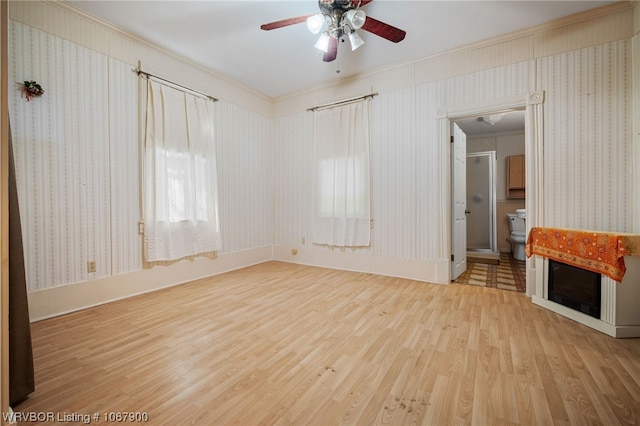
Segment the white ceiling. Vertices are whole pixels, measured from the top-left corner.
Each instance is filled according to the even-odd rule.
[[[316,0],[211,1],[92,1],[68,1],[73,5],[111,24],[267,96],[275,98],[291,93],[324,85],[355,75],[415,60],[475,42],[544,23],[559,18],[608,4],[613,1],[573,1],[569,0],[537,1],[518,0],[504,1],[431,1],[375,0],[362,8],[368,15],[407,31],[407,37],[397,45],[370,33],[359,31],[366,44],[352,53],[348,42],[340,46],[337,60],[330,63],[322,62],[322,52],[314,48],[317,37],[309,32],[304,23],[269,31],[260,30],[260,24],[318,12]]]

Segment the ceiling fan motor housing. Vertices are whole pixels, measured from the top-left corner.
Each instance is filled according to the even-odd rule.
[[[336,10],[340,10],[344,12],[351,9],[359,7],[360,1],[344,0],[318,0],[319,8],[321,12],[326,15],[330,15],[332,11]]]
[[[345,34],[345,23],[343,20],[343,15],[348,11],[357,8],[361,1],[343,0],[318,0],[319,8],[322,14],[328,17],[330,22],[328,30],[329,35],[334,38],[339,39]],[[349,27],[347,34],[355,29],[350,27]]]

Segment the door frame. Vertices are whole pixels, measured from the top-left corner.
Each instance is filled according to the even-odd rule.
[[[527,235],[532,226],[540,227],[545,225],[544,216],[544,188],[543,184],[544,168],[543,145],[544,141],[543,114],[544,91],[537,91],[478,103],[447,106],[438,108],[436,112],[436,118],[438,122],[439,140],[445,148],[441,150],[442,182],[447,182],[441,193],[441,214],[448,222],[446,227],[447,237],[442,239],[443,245],[442,256],[449,260],[448,276],[447,282],[450,282],[451,272],[450,254],[452,253],[451,194],[451,123],[457,120],[494,112],[516,109],[525,109],[525,147],[526,169],[525,183],[527,190],[525,205],[527,213],[526,229]],[[533,296],[535,292],[536,275],[543,273],[537,269],[533,258],[526,258],[526,292],[527,296]]]

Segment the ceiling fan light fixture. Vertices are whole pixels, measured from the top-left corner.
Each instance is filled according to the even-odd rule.
[[[320,14],[310,15],[306,22],[308,28],[310,32],[314,34],[318,34],[322,29],[326,21],[325,15]]]
[[[326,53],[328,51],[329,43],[329,36],[325,31],[320,37],[314,46],[318,49]]]
[[[352,31],[348,36],[350,41],[352,51],[354,51],[365,43],[356,31]]]
[[[346,37],[350,39],[352,51],[354,51],[365,43],[359,35],[354,33],[358,29],[369,32],[394,43],[402,41],[406,35],[405,31],[383,22],[367,16],[367,14],[358,8],[371,2],[373,0],[317,0],[320,13],[304,15],[276,21],[261,25],[260,29],[268,31],[300,23],[306,23],[308,28],[311,33],[320,35],[314,46],[325,53],[322,58],[324,62],[331,62],[335,60],[340,42],[345,42]]]
[[[366,20],[366,16],[365,12],[361,10],[352,9],[345,12],[345,18],[349,26],[354,30],[362,28]]]

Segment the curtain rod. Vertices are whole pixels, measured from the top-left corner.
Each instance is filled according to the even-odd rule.
[[[143,75],[148,78],[153,78],[169,85],[174,86],[180,90],[190,92],[206,98],[214,102],[220,101],[218,99],[209,95],[195,90],[179,84],[175,83],[171,81],[152,74],[141,70],[140,67],[132,70],[138,75]]]
[[[370,99],[380,94],[376,92],[370,94],[354,98],[347,99],[339,101],[332,103],[322,105],[306,109],[308,111],[316,111],[322,109],[343,105],[353,103],[362,100]]]

